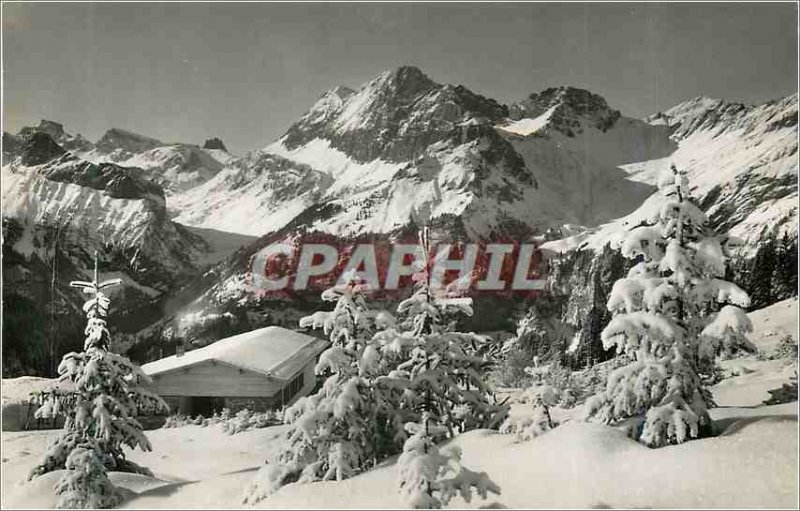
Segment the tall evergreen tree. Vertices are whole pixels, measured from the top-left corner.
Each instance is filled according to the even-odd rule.
[[[777,259],[776,248],[776,240],[774,234],[761,243],[752,262],[749,274],[749,282],[748,291],[752,300],[752,307],[757,309],[765,307],[775,302],[774,298],[773,277],[775,274]]]
[[[416,290],[412,296],[399,304],[397,310],[399,328],[386,330],[378,335],[386,351],[397,353],[401,360],[393,374],[406,380],[403,406],[428,412],[431,419],[446,427],[450,435],[478,427],[497,428],[503,421],[508,408],[495,404],[492,391],[484,379],[492,363],[484,353],[488,338],[474,334],[455,331],[455,319],[458,314],[473,315],[471,298],[462,296],[456,285],[449,285],[443,288],[432,284],[431,262],[427,257],[414,276]],[[427,227],[420,234],[421,251],[427,255],[431,251]]]
[[[600,254],[595,256],[588,271],[590,275],[589,292],[590,299],[586,306],[586,312],[581,315],[581,320],[578,343],[564,362],[574,369],[581,369],[612,358],[616,353],[612,350],[605,350],[601,337],[602,331],[611,319],[611,315],[606,306],[608,295],[614,282],[625,275],[626,263],[619,251],[611,248],[607,243]]]
[[[551,347],[550,336],[538,310],[535,306],[531,306],[517,323],[516,335],[506,341],[502,348],[503,361],[500,367],[500,377],[506,384],[517,385],[530,378],[524,369],[533,363],[534,358],[545,359]]]
[[[109,332],[105,325],[110,301],[102,290],[122,282],[118,279],[98,283],[97,259],[92,282],[74,281],[70,285],[81,288],[90,296],[83,308],[87,316],[86,339],[82,353],[71,352],[65,355],[58,368],[61,380],[69,380],[74,384],[75,392],[63,394],[51,393],[36,413],[37,418],[65,416],[65,424],[61,433],[47,451],[42,462],[31,470],[30,479],[57,469],[67,469],[55,490],[62,496],[58,507],[81,508],[95,508],[112,507],[120,502],[121,496],[105,475],[107,470],[123,471],[152,475],[149,470],[126,459],[123,447],[151,450],[151,446],[136,418],[138,414],[166,412],[167,406],[162,399],[141,387],[151,379],[135,364],[123,356],[109,352]]]
[[[602,334],[604,347],[614,346],[630,363],[610,373],[605,391],[587,401],[587,414],[608,423],[632,417],[643,417],[641,430],[634,429],[630,432],[643,443],[655,447],[700,436],[711,425],[707,409],[712,404],[710,392],[702,386],[699,370],[704,358],[716,355],[732,332],[740,333],[747,328],[748,318],[740,308],[749,306],[749,298],[738,286],[723,279],[726,240],[709,231],[707,216],[688,199],[688,184],[685,175],[673,166],[659,181],[660,205],[647,222],[632,229],[623,243],[622,252],[628,258],[642,258],[628,273],[614,284],[607,305],[615,315]],[[718,315],[708,314],[719,305],[726,305]]]
[[[426,269],[415,275],[417,291],[398,306],[398,322],[386,312],[376,313],[367,308],[363,285],[353,278],[323,293],[323,299],[337,303],[332,311],[321,311],[301,320],[301,326],[323,327],[332,344],[321,356],[316,368],[318,374],[328,375],[322,387],[315,395],[299,399],[286,413],[285,419],[291,426],[276,456],[261,469],[245,494],[245,502],[256,503],[287,483],[347,478],[402,450],[409,434],[417,431],[411,424],[419,423],[426,412],[436,431],[446,431],[448,436],[473,428],[497,426],[504,420],[507,408],[494,402],[490,389],[482,379],[489,360],[479,352],[485,340],[478,335],[453,332],[452,311],[472,312],[469,298],[436,296],[429,286],[429,273]],[[442,475],[455,466],[448,462],[450,468],[438,473]]]
[[[398,306],[398,316],[403,320],[399,331],[387,330],[381,335],[385,348],[405,354],[394,375],[406,381],[402,407],[420,411],[421,421],[406,423],[406,430],[413,434],[404,442],[403,453],[398,461],[399,471],[398,488],[413,508],[439,508],[458,492],[469,502],[473,489],[485,498],[488,490],[499,494],[499,489],[485,473],[472,472],[461,465],[459,452],[442,455],[435,443],[436,438],[452,437],[455,433],[479,427],[499,427],[507,417],[508,407],[494,402],[491,390],[484,380],[488,360],[479,354],[479,346],[486,341],[479,335],[455,332],[450,317],[454,312],[472,315],[472,301],[447,288],[441,289],[432,285],[432,269],[428,257],[415,275],[416,289],[413,295]],[[419,238],[422,252],[429,255],[431,247],[427,228],[423,228]]]
[[[356,274],[344,275],[340,283],[322,293],[322,300],[335,303],[333,311],[320,311],[299,320],[302,327],[322,328],[330,340],[330,347],[322,353],[315,369],[316,373],[325,377],[322,387],[313,395],[301,398],[285,412],[285,421],[292,425],[274,459],[262,468],[253,483],[247,488],[245,502],[257,502],[287,483],[295,481],[306,482],[335,479],[340,480],[356,474],[399,448],[399,442],[391,438],[382,442],[381,434],[391,435],[392,424],[401,429],[403,425],[402,419],[387,425],[393,418],[390,414],[381,413],[387,406],[376,379],[381,369],[380,353],[370,343],[375,331],[387,317],[369,309],[365,299],[366,285]],[[397,444],[393,451],[391,447],[393,442]]]
[[[601,335],[603,329],[610,319],[610,315],[605,306],[605,295],[602,285],[600,271],[594,270],[591,292],[592,299],[590,308],[584,319],[580,333],[580,340],[575,353],[576,366],[579,368],[588,367],[613,355],[603,349]]]

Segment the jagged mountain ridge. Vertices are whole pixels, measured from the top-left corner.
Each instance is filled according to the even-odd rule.
[[[437,84],[415,67],[403,67],[382,74],[356,90],[340,87],[327,91],[279,140],[246,157],[261,162],[264,154],[316,170],[329,178],[312,180],[286,207],[271,200],[267,208],[256,198],[276,195],[260,178],[234,195],[224,183],[242,172],[242,161],[176,200],[179,221],[191,225],[236,230],[259,236],[277,230],[303,211],[309,228],[342,235],[354,235],[372,232],[390,233],[412,224],[417,216],[457,217],[460,231],[474,238],[497,234],[526,236],[565,224],[593,225],[631,211],[650,191],[650,185],[630,181],[616,166],[623,162],[619,155],[631,153],[631,148],[596,158],[585,151],[586,140],[605,137],[619,146],[611,121],[598,122],[593,104],[578,105],[584,94],[571,88],[559,118],[559,130],[569,122],[579,131],[568,136],[555,130],[530,137],[504,129],[512,121],[508,107],[458,86]],[[636,151],[651,157],[661,149],[645,141],[656,139],[650,132],[663,132],[667,141],[666,130],[640,122]],[[585,192],[605,200],[586,200],[569,189],[578,182]],[[620,117],[609,110],[614,121]]]
[[[737,148],[758,147],[760,152],[793,155],[789,139],[797,134],[790,115],[798,109],[791,97],[770,107],[722,107],[717,117],[687,105],[662,113],[662,119],[633,119],[611,108],[599,95],[567,87],[552,88],[509,106],[507,112],[489,100],[474,111],[459,105],[430,107],[430,102],[439,89],[413,71],[383,74],[357,91],[340,87],[327,92],[281,139],[250,156],[255,159],[280,156],[281,166],[303,168],[306,176],[314,175],[313,186],[304,186],[301,178],[291,184],[306,191],[301,197],[306,209],[299,205],[272,225],[277,235],[306,230],[357,236],[369,233],[392,233],[413,228],[413,205],[431,200],[434,178],[442,193],[441,205],[433,209],[433,224],[460,235],[504,231],[490,222],[471,232],[463,227],[473,218],[497,219],[505,204],[537,203],[518,218],[528,227],[556,227],[555,232],[578,231],[577,241],[596,234],[598,251],[619,231],[618,222],[639,208],[654,189],[657,173],[672,161],[687,168],[694,178],[705,177],[695,188],[704,208],[713,216],[728,202],[745,204],[748,192],[762,200],[753,181],[738,177],[743,186],[717,194],[729,181],[726,174],[716,173],[700,158],[709,139],[719,139],[721,131],[731,138],[712,153],[714,159],[726,157],[731,163],[726,167],[732,176],[749,176],[748,165],[737,166]],[[273,236],[266,236],[216,270],[218,278],[181,317],[211,317],[226,312],[246,317],[270,306],[248,295],[245,284],[251,256]],[[756,173],[778,195],[784,186],[794,186],[791,159],[779,158]],[[457,184],[467,175],[467,183],[499,183],[515,170],[530,178],[524,185],[518,180],[508,187],[508,203],[498,199],[499,195],[476,193],[474,188]],[[412,132],[426,115],[432,116],[432,144]],[[220,211],[228,201],[235,208],[235,197],[248,196],[246,179],[237,178],[237,193],[216,205]],[[720,227],[736,226],[736,214],[718,215]],[[383,132],[402,133],[405,146],[376,135]],[[499,165],[489,166],[480,151],[500,153]],[[199,187],[198,201],[216,194],[209,184]],[[760,108],[786,108],[785,114],[758,113]],[[572,250],[580,243],[561,243],[556,250]],[[582,314],[584,305],[571,305],[571,315]],[[443,206],[457,203],[458,196],[465,207],[446,210]],[[188,223],[210,221],[211,217],[184,218]],[[401,220],[392,224],[371,221],[393,217]],[[507,227],[504,234],[535,231]],[[347,153],[356,141],[365,146],[352,154]],[[400,90],[400,99],[393,102],[387,92]],[[771,181],[765,168],[773,168],[778,180]],[[613,232],[603,231],[603,222],[616,226]],[[420,155],[412,160],[402,160],[409,154]],[[402,85],[402,77],[411,78],[410,84]],[[408,208],[398,213],[397,202]],[[750,120],[739,117],[749,111]],[[370,131],[377,136],[364,138]]]
[[[4,152],[9,159],[19,151],[18,147],[21,141],[30,139],[34,134],[43,133],[48,134],[58,146],[80,158],[96,163],[113,163],[123,167],[138,168],[142,176],[160,185],[168,195],[196,186],[206,181],[218,173],[234,156],[226,151],[223,141],[216,139],[211,147],[201,147],[195,144],[179,143],[166,143],[154,138],[118,128],[112,128],[106,131],[95,144],[79,134],[75,135],[66,132],[62,124],[48,120],[41,120],[38,125],[23,127],[16,136],[4,132]]]
[[[687,172],[693,197],[709,216],[714,227],[744,239],[748,253],[754,251],[759,242],[773,232],[780,236],[784,231],[796,237],[798,225],[798,195],[797,182],[798,162],[797,129],[798,95],[793,95],[759,105],[746,105],[699,97],[647,118],[650,123],[668,128],[677,149],[667,157],[627,164],[622,167],[634,180],[654,184],[661,172],[673,164]],[[557,252],[583,247],[599,250],[605,243],[618,241],[626,230],[648,216],[652,208],[651,200],[646,200],[639,208],[622,218],[566,239],[546,244],[545,248]]]
[[[548,231],[581,234],[548,246],[555,251],[605,244],[651,193],[656,174],[671,161],[688,169],[703,207],[724,227],[760,228],[778,218],[786,228],[796,225],[796,184],[792,169],[796,169],[796,96],[762,106],[746,107],[701,98],[644,120],[628,118],[591,92],[567,87],[550,88],[507,106],[458,86],[438,84],[415,68],[405,67],[384,73],[355,90],[340,86],[327,92],[276,142],[237,158],[220,149],[164,142],[114,129],[101,148],[48,122],[41,126],[61,148],[72,147],[73,156],[96,163],[135,168],[130,175],[164,184],[165,215],[185,225],[258,235],[314,230],[339,236],[390,235],[410,230],[426,219],[455,237],[474,238],[496,235],[524,239]],[[190,309],[201,314],[262,306],[242,295],[242,283],[249,269],[249,260],[267,237],[217,267],[195,296],[203,295]],[[4,134],[4,154],[20,152],[24,137]],[[49,174],[69,181],[85,174],[74,164]],[[724,172],[711,171],[721,161]]]

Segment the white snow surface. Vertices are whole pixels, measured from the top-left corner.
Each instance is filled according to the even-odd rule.
[[[333,179],[333,185],[325,191],[327,196],[337,196],[351,190],[387,182],[406,164],[385,162],[379,159],[366,163],[356,162],[343,152],[331,147],[330,141],[324,139],[316,138],[303,145],[291,150],[286,148],[282,139],[264,148],[264,152],[277,155],[308,166],[328,174]]]
[[[538,117],[534,118],[523,118],[506,125],[498,126],[499,129],[512,133],[524,136],[529,136],[537,132],[546,126],[552,114],[559,105],[554,105]]]
[[[652,450],[630,439],[615,428],[578,421],[581,408],[553,411],[563,425],[529,442],[515,443],[513,436],[481,430],[460,435],[452,441],[462,447],[465,467],[486,472],[502,489],[501,495],[466,503],[456,498],[450,507],[575,508],[603,507],[624,508],[796,508],[798,504],[798,402],[768,406],[760,405],[768,390],[784,384],[796,364],[786,360],[759,360],[753,356],[722,362],[726,370],[745,365],[749,370],[725,380],[711,389],[720,407],[710,410],[717,436]],[[130,459],[154,470],[155,478],[112,473],[113,482],[131,491],[123,508],[242,508],[242,493],[266,458],[271,458],[287,426],[270,427],[227,436],[219,425],[204,428],[195,426],[147,431],[153,452],[129,452]],[[376,468],[346,481],[290,484],[254,507],[263,509],[306,508],[405,508],[396,490],[397,468],[392,458]],[[2,508],[53,508],[57,500],[51,489],[57,474],[25,484],[25,475],[36,463],[56,431],[3,432]],[[760,349],[769,351],[783,332],[796,336],[798,303],[793,298],[749,314],[755,330],[748,336]],[[512,415],[525,414],[528,405],[514,405]]]

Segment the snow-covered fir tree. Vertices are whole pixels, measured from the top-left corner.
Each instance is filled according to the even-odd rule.
[[[689,200],[687,177],[673,166],[659,179],[660,203],[651,218],[631,230],[622,246],[623,256],[640,259],[627,276],[614,283],[607,306],[615,315],[601,335],[605,348],[615,347],[630,362],[610,373],[605,391],[587,401],[588,415],[609,423],[632,417],[644,418],[642,423],[630,431],[649,447],[677,443],[699,436],[711,426],[707,410],[712,403],[710,393],[701,383],[700,369],[727,344],[742,341],[741,334],[748,329],[749,321],[741,308],[749,305],[748,295],[736,285],[720,278],[725,273],[725,255],[735,244],[733,239],[714,235],[709,229],[706,215]],[[723,309],[715,315],[711,312],[720,305]]]
[[[386,311],[371,311],[366,304],[366,285],[355,275],[346,275],[340,284],[324,292],[323,300],[335,302],[333,311],[320,311],[301,320],[301,326],[323,328],[331,341],[331,347],[320,356],[316,371],[327,376],[320,390],[314,395],[301,398],[286,412],[285,421],[292,425],[277,455],[265,465],[245,492],[245,503],[257,502],[289,482],[309,482],[350,477],[401,451],[408,437],[405,424],[420,421],[422,412],[427,410],[450,435],[477,427],[498,427],[505,417],[508,408],[493,402],[490,390],[482,379],[489,359],[479,352],[486,342],[481,336],[450,331],[451,323],[446,321],[452,309],[471,313],[471,300],[464,298],[434,297],[430,290],[426,269],[414,276],[418,284],[414,295],[398,305],[399,323]]]
[[[502,361],[499,368],[499,377],[506,385],[518,386],[529,379],[526,369],[534,358],[544,359],[548,358],[549,351],[552,345],[551,336],[536,306],[531,306],[517,322],[515,335],[507,340],[503,345],[501,351]]]
[[[489,361],[479,353],[486,339],[474,334],[455,332],[451,315],[455,313],[473,314],[472,301],[453,289],[453,285],[438,288],[432,278],[429,232],[426,226],[420,233],[421,252],[427,255],[413,277],[416,289],[412,296],[399,304],[400,330],[388,329],[377,336],[386,350],[399,354],[405,359],[391,375],[406,380],[401,407],[420,412],[420,421],[406,423],[406,431],[412,434],[404,443],[403,453],[398,461],[399,471],[398,483],[400,491],[413,508],[436,508],[448,502],[458,492],[469,502],[473,489],[485,499],[488,489],[499,494],[499,488],[483,473],[472,472],[460,465],[460,453],[441,454],[434,440],[451,437],[460,432],[479,427],[498,428],[508,415],[507,406],[494,402],[494,396],[483,379]]]
[[[78,445],[70,451],[65,464],[67,471],[59,480],[55,486],[55,493],[60,496],[57,507],[64,509],[88,509],[111,508],[116,506],[122,502],[123,496],[119,489],[110,481],[103,460],[97,450],[88,445]]]
[[[438,509],[448,504],[454,496],[459,495],[467,502],[471,501],[474,491],[485,500],[490,492],[500,495],[500,487],[491,480],[485,472],[475,472],[464,467],[461,463],[461,451],[457,446],[449,446],[440,450],[436,443],[436,438],[443,438],[447,433],[447,429],[433,421],[428,413],[424,411],[420,423],[406,423],[406,429],[411,435],[404,444],[403,451],[398,460],[398,488],[410,507],[417,509]]]
[[[399,448],[400,442],[391,438],[393,419],[391,412],[395,407],[388,404],[384,394],[385,386],[380,388],[376,379],[384,370],[380,353],[371,342],[375,330],[392,323],[393,319],[386,311],[375,312],[368,308],[365,296],[367,285],[354,272],[343,276],[339,284],[323,292],[322,300],[335,303],[333,311],[319,311],[300,320],[300,327],[323,328],[332,344],[321,356],[314,370],[325,377],[325,381],[317,393],[300,399],[286,411],[284,421],[292,425],[276,457],[263,467],[245,494],[245,502],[257,502],[289,482],[297,481],[340,480],[358,473]],[[402,422],[398,422],[396,427],[402,427]]]
[[[447,428],[449,435],[480,427],[498,428],[505,419],[508,409],[504,404],[498,404],[492,391],[484,380],[494,361],[486,354],[489,340],[480,335],[455,331],[455,314],[473,315],[472,299],[463,295],[461,282],[454,282],[444,287],[433,280],[431,259],[426,258],[413,276],[415,290],[411,297],[401,302],[397,309],[399,328],[383,331],[377,336],[383,345],[383,350],[397,354],[402,361],[392,375],[406,379],[403,407],[428,412],[431,419]],[[430,254],[429,230],[425,227],[420,234],[421,253]],[[443,250],[436,257],[447,257]]]
[[[59,506],[64,507],[110,507],[119,503],[120,495],[107,479],[106,470],[131,472],[152,475],[149,470],[126,459],[123,447],[151,450],[151,446],[136,418],[139,414],[166,412],[168,407],[161,398],[141,387],[151,380],[140,368],[125,357],[109,352],[109,333],[105,322],[111,300],[101,290],[120,283],[120,279],[98,282],[97,259],[92,282],[75,281],[70,284],[90,295],[83,308],[87,316],[86,335],[83,352],[71,352],[64,356],[58,368],[61,380],[70,380],[74,385],[74,393],[51,393],[36,413],[37,418],[65,417],[64,428],[47,451],[42,462],[31,470],[30,479],[57,469],[67,469],[56,489],[62,497]]]
[[[531,385],[519,396],[518,401],[530,404],[532,408],[530,414],[519,417],[509,417],[500,428],[501,433],[514,434],[517,441],[528,441],[552,429],[558,425],[551,413],[551,407],[557,405],[561,397],[555,388],[547,382],[547,376],[550,370],[550,365],[540,365],[539,358],[535,357],[533,361],[534,365],[526,368],[526,373],[531,377]]]

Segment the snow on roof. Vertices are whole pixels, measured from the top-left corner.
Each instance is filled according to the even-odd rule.
[[[280,327],[270,326],[223,339],[202,348],[189,351],[179,357],[174,355],[142,365],[143,372],[151,376],[211,360],[282,379],[290,378],[296,372],[296,368],[317,355],[327,346],[326,342],[308,335]]]

